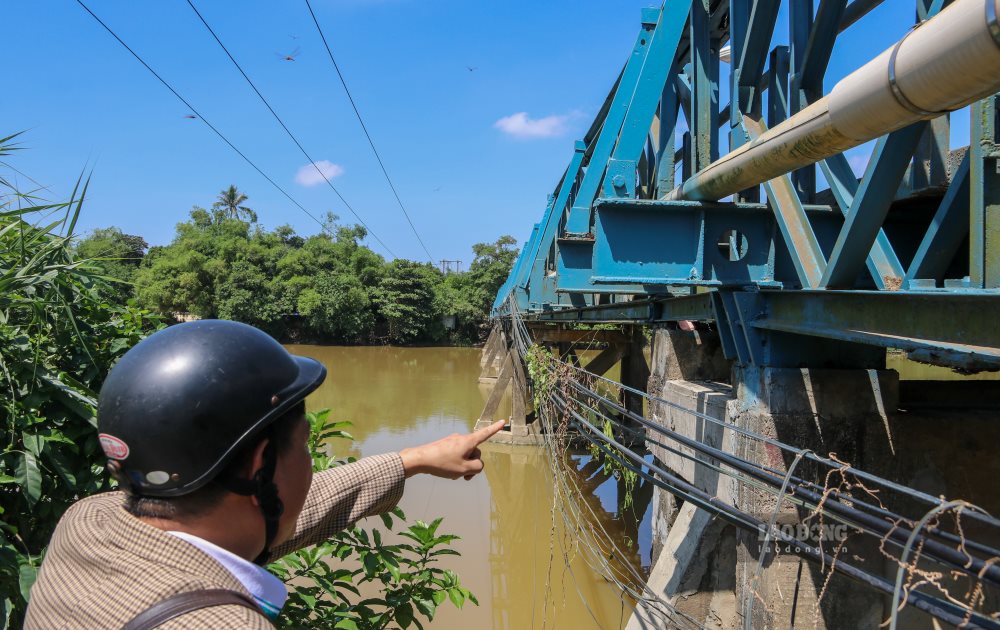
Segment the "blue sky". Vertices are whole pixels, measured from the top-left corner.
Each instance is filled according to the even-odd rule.
[[[471,259],[470,245],[507,233],[525,239],[571,155],[573,142],[585,132],[632,46],[646,0],[514,2],[439,0],[312,0],[353,95],[400,194],[434,259]],[[65,198],[81,171],[94,171],[90,198],[81,221],[84,230],[114,224],[155,244],[167,244],[192,205],[208,206],[223,187],[236,183],[268,228],[287,222],[306,235],[318,226],[250,168],[164,88],[72,0],[22,0],[5,2],[6,41],[5,96],[0,105],[1,135],[27,129],[13,165],[49,187],[53,198]],[[358,213],[398,257],[426,259],[389,190],[326,55],[303,2],[197,0],[196,5],[314,158],[326,161],[334,183]],[[215,125],[306,208],[318,215],[333,210],[347,223],[355,220],[324,182],[296,175],[307,162],[264,108],[184,1],[88,0],[88,5]],[[888,0],[839,40],[826,88],[892,43],[913,23],[913,0]],[[953,145],[967,144],[967,124],[956,114]],[[857,150],[850,156],[856,169],[864,166],[865,154]],[[783,15],[773,42],[786,41]],[[300,49],[293,62],[279,58]]]

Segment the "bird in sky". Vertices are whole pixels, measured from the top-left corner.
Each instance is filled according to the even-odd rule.
[[[291,39],[296,40],[300,38],[299,36],[292,34],[287,35],[291,38]]]
[[[278,58],[283,61],[295,61],[295,59],[300,53],[300,48],[297,48],[289,54],[283,55],[279,53],[275,53]]]
[[[478,68],[479,67],[467,66],[466,67],[469,72],[473,72],[477,70]]]
[[[192,114],[188,114],[183,116],[186,119],[197,119],[197,116]]]

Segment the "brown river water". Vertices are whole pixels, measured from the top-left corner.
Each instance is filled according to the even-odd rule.
[[[437,630],[492,628],[497,629],[554,629],[623,628],[633,607],[616,586],[598,575],[579,555],[566,554],[560,517],[553,518],[552,474],[542,448],[485,444],[483,451],[486,472],[467,482],[420,476],[410,479],[400,505],[410,520],[445,517],[440,531],[462,536],[454,545],[462,557],[447,556],[443,566],[455,570],[481,603],[478,607],[468,604],[460,611],[446,603],[429,626]],[[335,347],[300,345],[288,347],[291,352],[319,359],[330,370],[326,382],[306,401],[310,411],[330,407],[333,419],[352,421],[355,443],[334,445],[337,456],[363,456],[393,451],[473,428],[490,388],[478,383],[480,350],[469,348]],[[591,502],[611,534],[630,535],[614,517],[615,491],[612,481],[597,488]],[[640,540],[633,563],[648,562],[649,542],[633,528],[631,534]],[[381,526],[379,519],[371,519],[367,526]]]

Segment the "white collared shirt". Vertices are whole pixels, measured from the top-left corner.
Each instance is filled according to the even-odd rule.
[[[224,567],[249,591],[268,617],[275,619],[289,596],[284,583],[264,568],[208,541],[188,533],[176,531],[166,532],[184,540],[197,547],[212,557]]]

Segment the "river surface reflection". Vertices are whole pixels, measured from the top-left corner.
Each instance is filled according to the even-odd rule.
[[[482,450],[487,472],[466,483],[422,476],[409,480],[401,506],[411,520],[444,517],[442,530],[462,537],[455,545],[462,557],[447,557],[446,566],[458,572],[464,584],[478,596],[480,607],[468,605],[460,612],[446,603],[430,626],[438,630],[478,628],[513,629],[545,628],[579,630],[585,628],[621,628],[631,614],[631,604],[623,602],[618,588],[593,572],[579,555],[564,563],[564,532],[559,518],[552,520],[552,473],[541,448],[488,445]],[[362,456],[392,451],[472,428],[488,394],[488,386],[478,384],[480,351],[466,348],[333,347],[300,345],[288,347],[293,352],[318,359],[326,365],[330,373],[324,385],[306,400],[310,410],[330,407],[335,419],[351,420],[356,441],[348,452],[341,443],[336,454]],[[617,522],[609,516],[600,520],[613,534]],[[593,504],[599,508],[609,497],[596,496]]]

